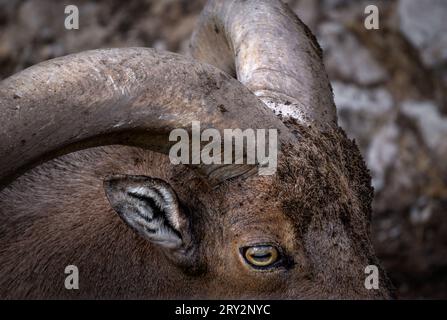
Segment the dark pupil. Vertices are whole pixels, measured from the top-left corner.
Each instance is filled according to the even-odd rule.
[[[251,254],[252,258],[254,258],[254,259],[262,262],[267,261],[271,258],[271,253],[269,252],[265,252],[267,253],[255,253]]]

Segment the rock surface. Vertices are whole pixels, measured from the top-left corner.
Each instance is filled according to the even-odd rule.
[[[420,52],[423,62],[429,66],[435,66],[445,63],[447,56],[447,24],[445,20],[447,15],[447,2],[442,0],[405,0],[399,2],[398,7],[399,29],[405,36]]]

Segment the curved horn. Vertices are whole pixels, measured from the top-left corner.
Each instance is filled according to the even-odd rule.
[[[4,186],[14,177],[36,163],[42,162],[56,156],[84,148],[109,144],[120,144],[138,146],[167,153],[171,144],[168,140],[169,132],[176,128],[189,128],[193,120],[200,120],[202,129],[212,127],[221,130],[228,128],[278,128],[282,138],[287,130],[253,94],[238,82],[215,68],[172,53],[161,53],[146,48],[129,48],[88,51],[47,61],[29,68],[0,82],[0,186]],[[227,171],[221,179],[227,178],[238,173]],[[256,119],[246,113],[247,109],[257,114]]]
[[[303,123],[316,125],[321,129],[336,126],[337,120],[332,91],[322,60],[322,52],[315,38],[311,32],[287,6],[278,0],[209,0],[202,13],[191,41],[191,53],[196,59],[209,63],[234,76],[265,102],[264,103],[277,113],[294,118]]]

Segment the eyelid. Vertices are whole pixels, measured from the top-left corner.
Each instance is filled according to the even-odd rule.
[[[277,248],[270,246],[266,247],[265,245],[261,247],[252,247],[248,248],[245,252],[245,257],[249,263],[253,264],[257,267],[267,267],[271,266],[278,261],[279,254]]]
[[[283,261],[283,252],[281,247],[271,243],[256,243],[256,244],[245,246],[241,248],[240,249],[240,253],[245,262],[253,268],[259,270],[268,270],[273,269],[276,267],[280,266],[282,261]],[[258,247],[261,248],[263,247],[268,248],[272,248],[274,249],[276,253],[275,260],[271,263],[264,266],[257,265],[248,260],[248,259],[246,255],[248,250]]]

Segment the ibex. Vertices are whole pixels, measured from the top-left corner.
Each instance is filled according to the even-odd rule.
[[[211,0],[204,8],[191,41],[192,58],[145,48],[106,49],[83,52],[39,63],[0,82],[0,185],[0,298],[7,298],[317,298],[391,298],[388,281],[375,256],[369,236],[372,190],[369,173],[356,146],[338,126],[331,88],[322,61],[322,52],[313,35],[288,7],[278,0]],[[260,175],[249,165],[172,165],[167,155],[171,144],[167,136],[174,128],[187,128],[197,119],[204,128],[273,128],[278,130],[278,168],[274,175]],[[376,290],[365,289],[365,266],[379,265],[380,287]],[[68,264],[79,267],[79,290],[66,290],[64,269]]]

